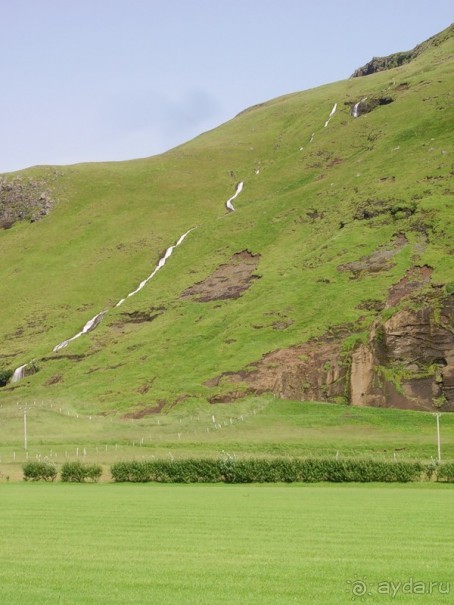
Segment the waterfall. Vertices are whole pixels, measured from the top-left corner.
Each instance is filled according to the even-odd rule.
[[[121,299],[114,307],[120,307],[126,299],[134,295],[142,289],[147,283],[165,264],[167,260],[171,255],[174,249],[182,243],[186,237],[194,228],[191,228],[180,237],[175,244],[166,249],[164,256],[159,261],[153,272],[148,277],[142,281],[136,289],[128,294],[126,297]],[[68,339],[63,341],[54,347],[52,351],[57,352],[68,345],[71,342],[83,335],[95,329],[99,324],[109,309],[102,311],[96,315],[86,323],[80,332]]]
[[[169,247],[166,251],[163,257],[161,258],[153,271],[147,278],[140,282],[139,286],[133,291],[129,293],[126,297],[120,300],[114,307],[120,307],[126,299],[134,295],[140,291],[156,274],[165,264],[168,259],[172,254],[174,249],[180,245],[191,231],[192,231],[196,228],[191,228],[180,237],[175,244]]]
[[[65,347],[71,342],[75,340],[81,336],[95,329],[101,321],[103,317],[107,312],[107,310],[104,310],[96,315],[85,324],[81,331],[74,336],[69,339],[63,341],[54,347],[52,351],[56,352]]]
[[[25,375],[25,369],[28,364],[28,363],[25,364],[16,368],[10,380],[11,383],[15,383],[21,380]]]
[[[230,198],[226,201],[225,205],[228,210],[232,212],[236,210],[231,202],[240,194],[243,188],[244,182],[241,182],[237,185],[235,194]]]
[[[324,125],[325,129],[327,127],[331,119],[334,115],[337,109],[337,103],[335,103],[331,111],[327,120]]]
[[[366,97],[362,99],[353,106],[352,115],[355,118],[359,117],[360,113],[359,112],[359,108],[360,104],[366,101],[368,97]]]

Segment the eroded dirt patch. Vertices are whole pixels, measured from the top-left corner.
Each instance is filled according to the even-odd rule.
[[[413,267],[408,270],[402,279],[390,288],[386,306],[389,307],[395,306],[405,298],[417,292],[430,282],[433,269],[427,266],[423,266],[421,267]]]
[[[350,332],[350,327],[344,326],[337,329],[321,338],[312,340],[300,345],[267,353],[258,361],[250,365],[247,369],[236,372],[226,372],[209,380],[204,384],[210,388],[238,384],[247,385],[247,390],[234,393],[231,389],[228,393],[212,395],[209,399],[210,403],[225,403],[252,393],[258,394],[272,391],[277,397],[299,400],[334,400],[344,398],[348,372],[348,367],[344,366],[341,354],[343,340]]]
[[[122,321],[118,323],[122,324],[127,323],[142,323],[151,322],[158,317],[165,311],[165,307],[151,307],[149,311],[143,311],[139,310],[130,312],[125,312],[121,313]]]
[[[140,419],[150,415],[160,414],[165,407],[167,413],[171,409],[189,397],[185,394],[181,394],[174,400],[170,402],[162,399],[156,401],[156,404],[152,406],[150,405],[134,411],[128,412],[121,417],[126,420],[129,419]],[[153,378],[152,382],[155,380]]]
[[[409,243],[404,234],[397,234],[388,245],[380,247],[369,255],[361,257],[358,261],[354,261],[342,264],[336,268],[340,271],[346,271],[351,272],[351,279],[356,279],[360,277],[365,273],[375,273],[388,270],[393,266],[392,258],[403,248]]]
[[[56,374],[51,377],[45,382],[45,385],[49,386],[60,382],[63,380],[63,376],[60,374]]]
[[[123,415],[122,419],[140,419],[146,417],[144,416],[159,414],[165,406],[167,402],[164,400],[159,400],[155,406],[151,406],[143,408],[140,410],[133,412],[129,412]]]
[[[193,299],[199,302],[207,302],[235,298],[239,298],[243,292],[249,288],[255,279],[259,279],[259,276],[253,274],[256,269],[260,258],[260,254],[253,254],[247,250],[244,250],[234,254],[228,263],[219,266],[211,275],[201,282],[195,284],[183,292],[181,297]]]

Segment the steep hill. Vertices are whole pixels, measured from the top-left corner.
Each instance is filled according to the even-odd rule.
[[[453,39],[450,27],[436,44],[427,44],[410,62],[395,68],[285,96],[248,109],[226,124],[160,156],[128,162],[35,168],[3,177],[2,203],[8,207],[8,183],[19,184],[32,195],[33,216],[16,212],[0,232],[0,295],[2,314],[0,341],[1,399],[6,402],[24,402],[38,399],[69,404],[88,413],[130,413],[143,415],[194,402],[227,403],[245,396],[270,392],[281,398],[422,409],[454,411],[453,241],[452,212],[452,69]]]

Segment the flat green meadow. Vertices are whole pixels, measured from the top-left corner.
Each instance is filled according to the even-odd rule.
[[[0,486],[0,602],[9,605],[61,604],[70,605],[179,604],[286,605],[290,603],[342,604],[354,601],[372,603],[451,603],[454,589],[452,528],[454,523],[453,488],[448,485],[285,485],[155,485],[94,484],[86,485],[14,483]],[[425,596],[416,592],[425,589]]]
[[[109,465],[120,460],[175,459],[198,457],[218,458],[224,452],[241,458],[278,456],[303,457],[319,456],[370,457],[380,460],[418,460],[428,463],[437,456],[436,422],[432,413],[406,410],[344,406],[336,404],[284,401],[265,395],[249,398],[224,406],[215,406],[186,403],[170,412],[133,419],[115,415],[109,416],[84,414],[67,405],[43,401],[29,402],[27,416],[28,454],[24,450],[23,407],[15,404],[0,405],[0,482],[22,481],[22,465],[26,460],[47,459],[59,466],[67,460],[79,460],[103,465],[104,471],[103,480],[110,480]],[[454,414],[442,414],[441,423],[442,461],[454,460]]]

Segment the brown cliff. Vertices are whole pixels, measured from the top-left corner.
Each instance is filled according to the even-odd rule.
[[[416,308],[409,307],[398,311],[387,320],[377,318],[371,328],[366,342],[359,342],[351,351],[345,348],[345,337],[355,333],[354,326],[339,328],[328,335],[299,345],[271,352],[242,371],[225,373],[208,381],[206,386],[223,390],[209,398],[214,403],[229,402],[245,394],[271,392],[281,398],[305,401],[312,400],[349,403],[353,405],[406,408],[410,409],[454,411],[454,296],[444,297],[437,308],[435,301]]]

